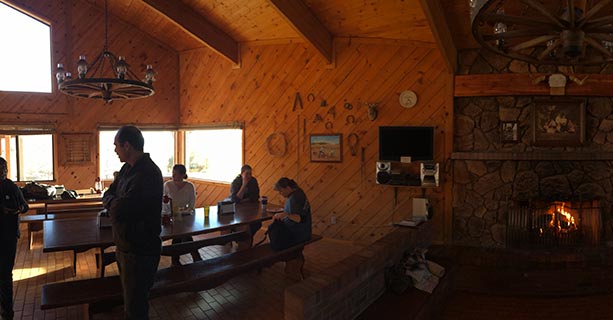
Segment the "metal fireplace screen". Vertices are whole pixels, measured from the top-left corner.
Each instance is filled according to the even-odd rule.
[[[508,212],[507,219],[507,233],[506,237],[507,247],[542,246],[550,247],[557,246],[598,245],[600,241],[600,208],[598,200],[588,201],[543,201],[515,202]]]

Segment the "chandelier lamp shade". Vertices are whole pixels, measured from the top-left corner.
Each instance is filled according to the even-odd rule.
[[[613,0],[555,0],[548,1],[526,0],[468,0],[470,5],[472,30],[473,35],[481,46],[498,54],[537,65],[562,65],[569,66],[606,64],[613,61]]]
[[[152,85],[155,80],[156,73],[151,65],[147,65],[143,79],[139,80],[135,73],[131,71],[124,57],[114,55],[108,48],[108,15],[107,4],[105,0],[105,31],[104,46],[102,52],[89,64],[84,55],[79,56],[77,64],[77,74],[74,78],[72,73],[65,70],[63,63],[58,63],[55,76],[57,81],[59,91],[65,94],[72,96],[95,99],[101,99],[106,103],[116,100],[123,100],[136,99],[148,97],[154,94],[154,89]]]

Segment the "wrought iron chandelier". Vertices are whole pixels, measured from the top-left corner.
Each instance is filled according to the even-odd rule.
[[[58,62],[56,73],[58,88],[62,93],[73,96],[96,99],[102,99],[106,103],[116,100],[138,99],[150,96],[154,94],[154,90],[152,84],[155,79],[156,72],[153,69],[152,65],[147,65],[143,80],[138,80],[138,78],[130,69],[123,56],[116,56],[108,50],[108,16],[107,1],[105,0],[105,31],[104,46],[102,51],[94,60],[92,64],[87,63],[85,56],[81,55],[77,63],[77,78],[72,78],[71,72],[66,72],[62,64]]]
[[[575,66],[580,65],[595,65],[613,62],[613,7],[612,0],[570,0],[548,1],[524,0],[470,0],[472,33],[479,44],[495,53],[534,64]]]

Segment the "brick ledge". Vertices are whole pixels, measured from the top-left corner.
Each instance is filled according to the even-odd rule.
[[[392,265],[400,259],[405,251],[417,247],[429,247],[432,242],[432,228],[431,223],[425,223],[416,228],[406,228],[400,227],[363,250],[344,259],[322,273],[312,275],[303,281],[284,289],[284,316],[285,320],[302,319],[354,319],[372,303],[382,295],[385,290],[384,271],[385,267]]]

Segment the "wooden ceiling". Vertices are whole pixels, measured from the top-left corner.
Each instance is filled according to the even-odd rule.
[[[305,0],[299,1],[291,0],[108,0],[109,12],[155,38],[177,52],[208,46],[236,63],[234,55],[240,43],[257,42],[265,44],[295,41],[309,41],[322,55],[328,59],[332,39],[342,37],[412,41],[433,44],[435,41],[419,0]],[[104,6],[104,0],[83,0],[94,4],[102,10]]]

